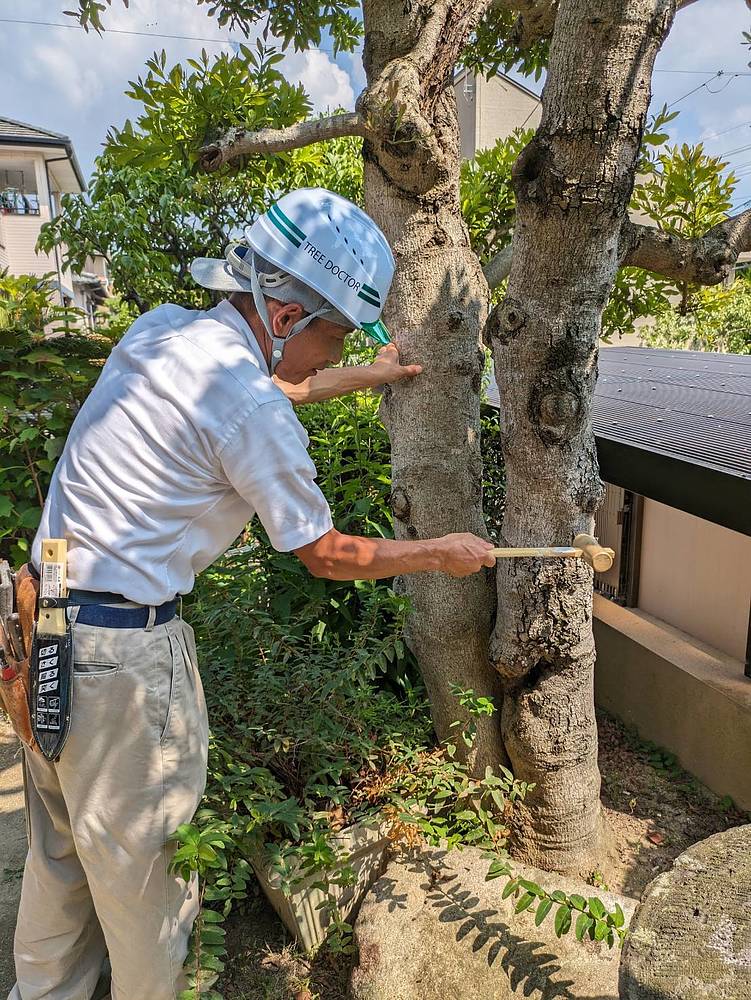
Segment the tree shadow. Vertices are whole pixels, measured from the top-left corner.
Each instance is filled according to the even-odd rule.
[[[477,894],[462,885],[459,873],[441,865],[447,851],[431,851],[429,860],[413,856],[406,861],[407,870],[425,876],[420,886],[433,908],[440,911],[438,918],[439,923],[456,924],[455,941],[486,961],[489,967],[496,967],[506,975],[513,991],[524,997],[534,996],[536,1000],[612,1000],[612,994],[585,995],[576,991],[574,980],[554,977],[561,973],[560,959],[544,941],[527,940],[512,931],[496,909],[483,907]],[[384,876],[370,889],[377,901],[388,904],[390,912],[406,908],[406,894],[395,894],[396,880]]]

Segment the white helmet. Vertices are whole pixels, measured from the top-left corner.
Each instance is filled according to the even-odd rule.
[[[258,312],[272,340],[272,373],[283,356],[284,344],[318,316],[362,329],[378,343],[389,344],[390,336],[380,317],[392,280],[395,266],[393,255],[383,233],[368,215],[346,198],[322,188],[303,188],[285,195],[245,230],[247,245],[231,244],[227,249],[226,262],[202,257],[192,262],[191,272],[198,283],[208,288],[252,291]],[[318,293],[322,300],[318,307],[293,326],[286,339],[273,336],[263,293],[280,298],[286,274]],[[256,266],[255,254],[264,259],[260,266]],[[293,280],[287,290],[291,293],[297,282]],[[310,296],[303,305],[310,309]],[[283,301],[294,300],[285,294]]]

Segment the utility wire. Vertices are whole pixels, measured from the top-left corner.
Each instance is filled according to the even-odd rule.
[[[751,149],[751,145],[748,144],[743,146],[727,151],[716,154],[718,156],[723,157],[737,154]]]
[[[710,93],[718,93],[725,89],[728,84],[739,74],[734,74],[730,75],[727,83],[717,91],[711,91],[708,86],[712,81],[728,74],[723,70],[718,70],[707,80],[672,102],[667,106],[671,108],[693,94],[706,87]]]
[[[247,38],[239,39],[183,35],[110,28],[106,28],[103,34],[118,34],[143,37],[150,37],[177,40],[185,40],[207,42],[217,44],[236,44],[247,41]],[[6,23],[24,25],[43,26],[84,30],[80,24],[40,21],[0,17],[0,23]],[[333,50],[319,47],[309,46],[310,50],[327,52],[331,54]]]
[[[113,33],[145,37],[154,37],[181,40],[201,41],[219,44],[227,44],[238,43],[238,39],[183,35],[110,28],[106,28],[104,33]],[[0,18],[0,22],[23,25],[42,26],[65,28],[82,28],[81,24],[42,21],[12,18]],[[706,71],[683,69],[654,69],[655,73],[711,75],[714,71]],[[724,69],[713,73],[717,75],[751,76],[751,71],[732,71]],[[329,52],[334,50],[310,46],[313,50]]]
[[[704,141],[714,139],[744,127],[751,126],[751,121],[746,121],[719,132],[711,133],[707,135],[700,137],[700,141]]]
[[[654,73],[673,73],[700,75],[710,75],[715,71],[705,71],[681,69],[653,69]],[[751,76],[751,71],[731,71],[726,69],[721,71],[724,74],[731,74],[739,76]]]

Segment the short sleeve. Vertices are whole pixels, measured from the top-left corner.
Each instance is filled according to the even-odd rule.
[[[328,504],[316,482],[316,468],[307,451],[308,438],[287,400],[263,403],[245,417],[222,448],[219,455],[225,475],[232,486],[254,509],[267,532],[274,548],[280,551],[289,551],[313,542],[332,529],[333,524]]]

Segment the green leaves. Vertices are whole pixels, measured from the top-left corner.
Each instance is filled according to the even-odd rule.
[[[573,924],[576,938],[581,941],[586,934],[594,941],[607,941],[609,947],[613,947],[617,940],[620,944],[625,936],[625,916],[617,903],[614,912],[609,913],[602,901],[596,897],[585,898],[578,894],[568,894],[559,888],[550,892],[536,883],[512,874],[508,862],[499,858],[495,858],[486,877],[486,881],[508,874],[508,880],[501,894],[503,900],[515,894],[514,912],[518,914],[530,908],[537,899],[534,922],[539,927],[557,904],[553,929],[559,938],[568,933]]]
[[[510,242],[515,216],[515,203],[511,180],[511,170],[516,159],[533,134],[533,129],[522,130],[518,129],[506,139],[497,141],[490,149],[478,151],[472,160],[464,161],[461,166],[460,185],[462,214],[469,230],[472,247],[484,263]]]
[[[672,308],[660,314],[653,325],[644,327],[643,336],[649,347],[712,351],[751,355],[751,282],[743,270],[730,287],[717,286],[695,290],[691,293],[689,303],[690,311],[684,316]],[[663,752],[654,752],[649,760],[658,770],[673,774],[681,770],[676,760]]]
[[[572,917],[571,910],[567,904],[561,904],[556,913],[554,926],[556,935],[560,938],[567,933],[570,928]]]
[[[3,553],[14,562],[24,561],[32,537],[40,520],[42,504],[56,460],[62,450],[69,427],[100,371],[103,358],[108,354],[113,342],[104,332],[92,337],[81,325],[81,316],[77,311],[58,306],[51,277],[12,276],[0,270],[0,543]],[[45,336],[45,329],[61,334],[51,341]]]
[[[519,898],[515,906],[515,912],[519,913],[528,908],[535,899],[535,894],[528,892],[526,892]]]
[[[352,12],[359,6],[352,0],[332,0],[321,6],[301,5],[290,1],[277,3],[266,0],[250,4],[245,0],[197,0],[199,6],[205,5],[209,15],[216,18],[218,25],[248,36],[256,25],[263,23],[267,32],[283,41],[284,46],[293,46],[298,50],[320,45],[324,33],[330,35],[334,42],[334,51],[352,51],[360,39],[363,30],[361,20]],[[100,33],[106,30],[104,14],[113,4],[113,0],[78,0],[78,9],[63,11],[67,15],[76,18],[87,31],[91,28]],[[122,0],[123,6],[128,7],[128,0]]]
[[[535,925],[540,926],[552,908],[553,902],[552,897],[546,897],[538,904],[535,915]]]

